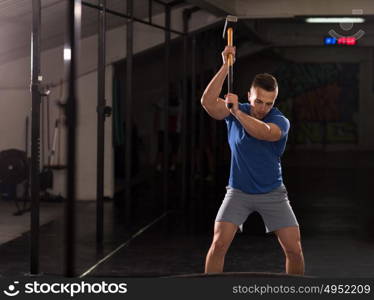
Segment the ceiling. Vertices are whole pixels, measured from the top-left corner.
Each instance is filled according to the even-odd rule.
[[[374,15],[374,7],[371,0],[264,0],[260,1],[256,0],[183,0],[181,5],[195,5],[216,16],[224,16],[228,14],[243,15],[253,20],[257,18],[273,19],[278,18],[289,18],[296,22],[295,16],[310,15],[326,15],[351,14],[352,9],[362,9],[365,15]],[[30,55],[30,38],[32,19],[32,0],[0,0],[0,64],[16,59]],[[42,51],[62,45],[64,41],[66,24],[66,4],[68,0],[41,0],[42,8]],[[98,29],[98,10],[83,5],[82,32],[83,38],[96,34]],[[150,0],[134,0],[134,16],[143,19],[148,18],[148,9]],[[107,8],[125,13],[127,0],[107,0]],[[111,29],[125,24],[126,19],[107,14],[107,29]],[[153,16],[163,12],[164,6],[155,2],[169,3],[174,0],[153,0]],[[89,3],[97,5],[99,0],[82,0]],[[251,22],[245,22],[249,28]]]

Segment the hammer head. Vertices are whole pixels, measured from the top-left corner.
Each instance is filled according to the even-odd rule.
[[[238,17],[230,15],[229,14],[226,18],[225,23],[223,34],[223,38],[225,38],[226,31],[228,27],[232,27],[237,23]]]

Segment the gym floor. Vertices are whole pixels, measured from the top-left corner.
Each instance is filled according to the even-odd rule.
[[[119,203],[122,197],[105,203],[105,239],[102,247],[97,247],[95,240],[96,202],[77,203],[77,250],[76,254],[77,274],[81,275],[94,266],[85,276],[90,277],[155,277],[199,273],[203,271],[205,256],[211,242],[214,217],[224,194],[225,178],[215,180],[218,192],[213,182],[198,181],[197,189],[201,188],[199,207],[188,213],[173,209],[166,215],[160,218],[162,214],[160,194],[162,189],[162,177],[153,171],[149,171],[149,188],[134,188],[134,199],[132,210],[134,217],[129,224],[124,224]],[[368,193],[370,175],[374,169],[371,153],[363,153],[348,165],[340,163],[344,157],[314,157],[301,166],[299,160],[302,154],[286,156],[284,162],[284,174],[290,200],[301,225],[302,241],[306,266],[305,275],[319,277],[374,277],[374,241],[373,226]],[[261,272],[284,273],[284,256],[275,236],[265,234],[262,222],[257,214],[252,214],[245,224],[243,233],[238,233],[226,257],[225,272]],[[27,275],[29,271],[29,250],[28,213],[21,216],[13,216],[10,202],[0,201],[1,220],[14,226],[12,230],[6,230],[13,235],[7,238],[2,232],[0,250],[1,276]],[[58,276],[63,275],[63,205],[59,203],[42,203],[41,213],[42,223],[40,234],[40,269],[43,275]],[[173,186],[170,196],[171,203],[176,198],[178,186]],[[98,262],[105,257],[104,262]]]

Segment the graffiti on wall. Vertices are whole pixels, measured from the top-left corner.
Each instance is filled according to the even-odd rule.
[[[278,80],[280,88],[278,99],[279,99],[279,108],[290,120],[292,124],[292,129],[290,132],[290,141],[299,144],[333,144],[348,143],[350,144],[358,142],[356,117],[358,112],[358,64],[316,64],[312,63],[306,64],[299,64],[287,62],[280,65],[275,74]]]

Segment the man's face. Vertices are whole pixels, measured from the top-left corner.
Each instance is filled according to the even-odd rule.
[[[252,116],[260,120],[264,118],[271,109],[273,106],[278,93],[277,89],[274,91],[269,92],[259,87],[252,87],[250,91],[249,93],[248,91],[248,101],[250,102],[251,106],[251,116]]]

